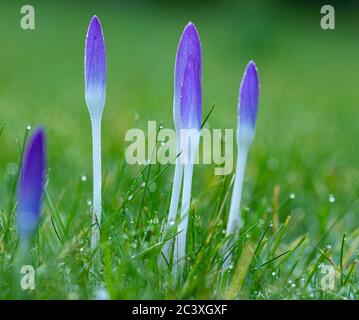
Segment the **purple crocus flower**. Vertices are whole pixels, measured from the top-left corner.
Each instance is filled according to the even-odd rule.
[[[181,128],[186,129],[200,129],[202,116],[202,95],[201,91],[202,65],[202,58],[201,45],[199,35],[195,26],[191,21],[186,26],[183,32],[178,46],[176,58],[175,71],[174,100],[174,121],[177,130]]]
[[[177,51],[175,69],[174,102],[174,119],[177,132],[177,145],[180,145],[181,158],[186,162],[183,169],[179,159],[176,164],[175,176],[169,218],[169,222],[174,221],[177,213],[178,201],[183,173],[183,187],[181,207],[181,218],[178,227],[174,250],[174,276],[176,280],[182,280],[185,261],[186,247],[186,235],[188,227],[188,219],[190,206],[192,182],[194,160],[198,151],[199,139],[202,117],[202,90],[201,86],[202,76],[202,53],[199,35],[195,26],[190,22],[186,26],[182,34]]]
[[[91,245],[93,249],[97,246],[99,238],[99,226],[101,222],[101,162],[101,124],[102,114],[105,102],[106,90],[106,57],[104,37],[101,25],[96,15],[91,20],[87,34],[85,48],[85,99],[90,114],[92,129],[93,157],[93,215],[92,220],[93,224]]]
[[[242,79],[239,96],[238,111],[238,118],[239,132],[238,130],[239,140],[246,139],[252,140],[254,136],[258,106],[259,88],[259,81],[258,72],[255,63],[252,61],[250,61],[247,66]]]
[[[225,247],[225,253],[223,265],[223,269],[226,270],[232,262],[232,253],[227,251],[232,247],[234,240],[237,236],[242,225],[240,207],[242,190],[247,159],[247,155],[254,138],[257,113],[258,108],[259,86],[259,79],[257,69],[254,62],[250,61],[245,70],[240,87],[238,113],[237,140],[238,149],[237,154],[236,171],[230,208],[226,231],[226,236],[230,238]]]
[[[88,29],[85,48],[85,99],[91,116],[101,116],[105,102],[106,92],[106,55],[104,38],[100,22],[97,16],[93,16]]]
[[[41,207],[41,202],[44,186],[46,163],[46,159],[45,134],[43,128],[39,127],[35,131],[29,140],[23,157],[19,181],[18,184],[18,208],[17,223],[20,236],[25,242],[29,240],[37,226],[39,220]]]
[[[193,23],[189,22],[185,27],[179,42],[175,59],[174,86],[173,115],[176,132],[176,152],[177,156],[172,191],[171,199],[167,223],[164,227],[164,235],[165,237],[171,225],[173,225],[176,219],[178,209],[179,199],[182,184],[184,167],[181,159],[186,157],[184,153],[188,153],[188,150],[183,150],[181,143],[181,135],[186,141],[188,137],[183,137],[180,132],[184,129],[192,129],[195,131],[193,135],[195,141],[201,126],[202,99],[201,92],[201,47],[199,35]],[[170,259],[170,254],[172,246],[170,242],[165,242],[162,252],[168,262]],[[184,140],[182,144],[186,144]]]

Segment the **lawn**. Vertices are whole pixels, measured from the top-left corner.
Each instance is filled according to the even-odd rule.
[[[92,299],[98,295],[98,283],[114,299],[359,299],[359,273],[357,265],[359,257],[359,151],[354,143],[359,134],[358,118],[359,96],[357,75],[359,46],[357,38],[359,6],[336,6],[336,30],[325,31],[320,28],[320,5],[270,5],[263,1],[175,3],[170,6],[161,1],[95,3],[63,1],[57,4],[41,1],[32,1],[36,14],[36,30],[20,29],[20,9],[23,4],[18,1],[4,1],[1,5],[0,100],[0,299]],[[261,87],[256,136],[249,154],[242,203],[244,223],[234,250],[235,262],[226,276],[227,281],[220,281],[221,261],[220,251],[225,239],[224,233],[229,210],[232,176],[214,176],[214,165],[195,165],[187,246],[186,279],[179,289],[173,285],[170,268],[158,264],[161,254],[161,226],[168,213],[174,166],[148,165],[128,165],[125,161],[125,133],[132,128],[147,130],[147,121],[152,120],[172,129],[173,71],[177,45],[183,28],[188,21],[194,21],[200,33],[203,53],[203,118],[214,108],[206,123],[207,128],[236,128],[238,90],[244,69],[250,59],[255,60],[259,70]],[[101,269],[94,273],[91,267],[94,258],[90,246],[92,185],[91,126],[84,98],[83,58],[85,37],[89,21],[94,14],[99,15],[105,35],[107,55],[107,98],[102,123],[103,223],[101,233]],[[18,288],[16,262],[19,244],[15,221],[18,168],[25,139],[39,123],[46,129],[48,150],[48,173],[41,222],[33,241],[29,258],[36,271],[36,289],[24,292]],[[330,266],[335,269],[335,288],[323,290],[324,269]]]

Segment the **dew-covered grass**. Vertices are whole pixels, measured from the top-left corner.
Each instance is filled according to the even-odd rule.
[[[0,58],[0,298],[59,299],[94,299],[96,284],[102,284],[112,299],[357,299],[359,295],[358,276],[359,212],[359,152],[355,142],[359,134],[358,118],[359,98],[357,73],[359,69],[357,32],[359,24],[354,8],[337,7],[337,30],[321,31],[319,8],[309,5],[284,8],[262,4],[235,4],[231,2],[173,5],[167,8],[164,3],[104,4],[65,1],[58,5],[33,0],[36,13],[36,31],[22,31],[19,26],[21,2],[15,1],[1,3],[0,35],[2,40]],[[162,222],[167,218],[174,166],[149,165],[131,166],[124,161],[126,131],[134,127],[147,130],[147,120],[172,128],[173,67],[177,44],[183,28],[188,20],[195,21],[200,33],[203,49],[203,116],[215,106],[206,124],[207,128],[235,128],[240,78],[248,61],[254,59],[260,71],[261,89],[256,137],[249,154],[242,204],[244,224],[234,248],[234,263],[224,281],[219,281],[221,261],[220,250],[223,244],[231,194],[232,176],[214,176],[214,165],[195,165],[191,209],[187,243],[186,280],[180,288],[174,286],[169,268],[159,266]],[[101,237],[102,260],[99,272],[93,274],[91,266],[93,259],[90,245],[92,182],[90,122],[84,99],[83,59],[85,35],[90,18],[96,13],[101,20],[106,40],[108,69],[107,96],[102,125],[103,211]],[[15,225],[18,166],[26,137],[37,124],[42,124],[47,131],[49,168],[41,222],[31,248],[31,264],[36,268],[36,289],[26,293],[19,289],[15,267],[19,243]],[[334,290],[323,290],[323,266],[333,266],[336,271]]]

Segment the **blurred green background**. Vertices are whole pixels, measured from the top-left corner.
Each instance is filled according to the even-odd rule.
[[[108,1],[31,1],[36,13],[36,31],[20,29],[20,8],[26,2],[2,0],[0,14],[0,125],[5,124],[0,140],[0,203],[3,208],[6,202],[6,186],[14,176],[14,169],[19,159],[17,140],[22,141],[26,126],[44,125],[48,134],[49,156],[49,189],[57,201],[71,197],[75,185],[83,175],[91,178],[91,135],[89,118],[84,99],[83,55],[86,31],[92,15],[98,15],[102,23],[106,40],[108,73],[107,84],[107,99],[103,120],[103,171],[108,174],[107,184],[116,183],[113,173],[123,159],[125,147],[124,137],[127,130],[134,127],[146,129],[148,120],[162,121],[165,126],[172,127],[173,69],[177,45],[184,26],[190,20],[195,23],[200,33],[203,49],[203,114],[206,115],[215,103],[215,108],[209,120],[209,128],[235,128],[236,124],[238,90],[244,68],[250,59],[256,60],[260,73],[261,91],[256,140],[251,151],[248,166],[244,206],[259,209],[257,215],[248,215],[248,219],[257,220],[261,215],[270,214],[267,208],[271,206],[274,186],[279,185],[281,189],[280,197],[284,202],[292,192],[296,195],[295,201],[281,212],[283,216],[291,213],[298,220],[303,231],[324,231],[336,217],[343,216],[339,230],[351,230],[358,225],[356,200],[359,183],[358,159],[359,153],[355,142],[359,135],[359,127],[357,123],[359,102],[358,77],[359,63],[358,54],[359,6],[349,1],[334,3],[336,11],[336,29],[330,32],[320,29],[320,7],[328,2],[314,1]],[[194,196],[206,195],[219,178],[213,178],[213,167],[200,166],[195,170]],[[86,196],[81,201],[91,198],[91,182],[84,187]],[[169,190],[173,171],[166,172],[167,185]],[[200,207],[211,206],[203,197]],[[132,180],[136,174],[129,171],[127,178]],[[125,181],[119,190],[119,198],[125,187]],[[328,200],[334,194],[335,202]]]

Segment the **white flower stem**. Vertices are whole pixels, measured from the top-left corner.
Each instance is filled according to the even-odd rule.
[[[175,281],[183,279],[183,274],[185,262],[186,246],[186,239],[190,206],[191,195],[192,181],[193,169],[193,165],[190,161],[185,164],[184,169],[184,181],[182,197],[181,212],[181,219],[178,226],[178,234],[176,238],[174,252],[174,277]]]
[[[227,269],[232,262],[232,254],[228,252],[233,244],[242,224],[240,208],[242,191],[243,187],[244,177],[245,170],[249,146],[245,144],[240,144],[238,150],[235,179],[232,195],[229,215],[226,232],[227,237],[232,236],[228,240],[224,250],[225,260],[222,267],[224,270]]]
[[[93,157],[93,208],[92,225],[93,223],[92,232],[91,245],[92,249],[96,248],[98,244],[100,236],[101,210],[101,117],[95,119],[91,118],[92,130]]]
[[[168,232],[175,223],[178,209],[179,198],[182,184],[183,170],[183,164],[180,163],[180,157],[178,156],[175,163],[175,170],[173,183],[171,199],[168,217],[168,220],[163,229],[163,240],[168,236]],[[170,257],[172,245],[172,241],[166,241],[163,246],[162,253],[167,261],[168,262],[170,261]]]

